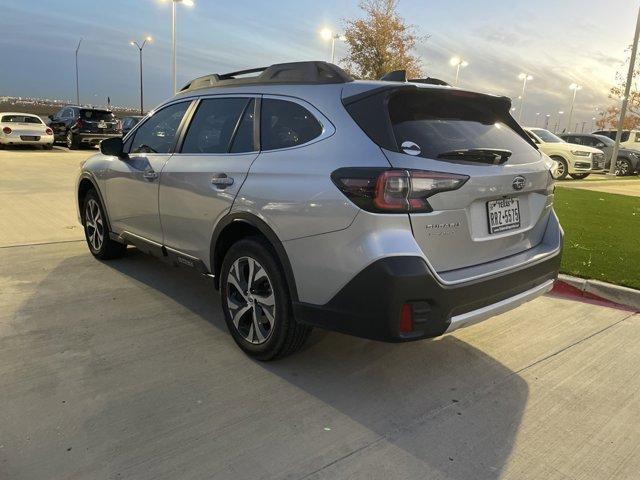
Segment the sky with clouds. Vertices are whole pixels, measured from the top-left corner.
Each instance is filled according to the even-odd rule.
[[[520,93],[519,73],[524,71],[534,76],[528,86],[523,121],[533,125],[536,113],[557,115],[558,110],[569,111],[571,95],[568,85],[575,82],[585,86],[577,95],[575,122],[591,121],[596,107],[604,108],[612,104],[607,92],[615,80],[616,72],[623,72],[627,48],[632,40],[638,5],[637,0],[536,0],[400,0],[399,12],[423,36],[416,49],[426,74],[452,82],[456,71],[448,62],[454,54],[468,60],[469,66],[461,70],[460,87],[515,97]],[[148,107],[158,104],[171,95],[171,8],[169,2],[149,0],[0,0],[0,53],[0,95],[75,98],[74,50],[80,37],[84,38],[80,53],[80,78],[81,102],[101,104],[108,95],[114,103],[135,105],[138,100],[138,55],[128,41],[151,35],[155,41],[145,49],[145,95]],[[193,8],[178,6],[178,81],[180,85],[197,76],[287,61],[321,59],[328,60],[331,48],[317,33],[326,26],[339,31],[345,19],[360,15],[357,0],[196,0]],[[336,49],[337,58],[344,56],[346,48],[339,42]]]

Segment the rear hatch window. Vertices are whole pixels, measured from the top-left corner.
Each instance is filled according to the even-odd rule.
[[[506,116],[479,98],[451,95],[431,95],[419,92],[400,92],[389,99],[388,110],[394,136],[400,151],[411,155],[446,161],[461,161],[465,162],[497,164],[507,162],[510,158],[516,162],[524,157],[531,157],[535,152],[531,145],[508,125]]]
[[[102,121],[111,122],[116,120],[112,112],[100,110],[86,109],[80,109],[80,118],[87,121]]]
[[[342,98],[345,107],[355,121],[372,140],[384,149],[409,155],[448,162],[479,164],[528,163],[540,159],[535,145],[509,113],[510,102],[507,98],[449,89],[435,88],[424,88],[408,85],[401,87],[380,89]]]
[[[38,117],[19,115],[5,115],[1,117],[0,122],[13,123],[20,123],[39,124],[43,124],[42,120]]]

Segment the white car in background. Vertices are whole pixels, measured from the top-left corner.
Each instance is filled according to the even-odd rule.
[[[640,151],[640,130],[622,130],[620,148],[631,149],[636,151]],[[617,130],[613,129],[608,130],[601,130],[592,133],[594,134],[606,136],[615,141],[617,133]]]
[[[605,156],[603,152],[595,148],[582,145],[568,143],[547,130],[540,128],[525,128],[524,130],[537,145],[540,150],[556,162],[556,166],[552,173],[555,179],[564,179],[568,175],[575,179],[583,179],[592,173],[603,173],[605,165]]]
[[[54,141],[53,130],[46,125],[37,115],[14,112],[0,112],[0,148],[5,145],[24,145],[41,146],[45,149],[52,149]]]

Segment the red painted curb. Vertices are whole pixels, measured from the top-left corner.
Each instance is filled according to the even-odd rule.
[[[553,295],[566,298],[570,298],[596,305],[609,307],[627,311],[635,312],[636,310],[630,306],[617,303],[596,295],[581,290],[567,283],[560,280],[556,280],[552,289],[549,293]]]

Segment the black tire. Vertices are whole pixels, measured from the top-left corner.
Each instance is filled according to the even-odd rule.
[[[285,357],[298,351],[304,344],[313,328],[298,323],[294,318],[289,290],[282,268],[272,247],[260,237],[250,237],[241,240],[231,246],[224,258],[221,269],[220,278],[221,301],[226,323],[235,342],[246,354],[260,361],[267,361]],[[244,282],[240,290],[234,285],[239,285],[237,275],[247,277],[250,270],[249,264],[243,265],[248,260],[253,260],[253,280]],[[273,307],[269,307],[267,303],[262,304],[259,299],[272,299]],[[248,285],[252,287],[243,293],[240,291]],[[233,315],[237,318],[237,327]],[[239,272],[234,269],[237,264]],[[233,277],[230,271],[234,268]],[[232,308],[236,309],[232,315]]]
[[[557,170],[559,170],[560,171],[558,175],[553,175],[554,179],[559,180],[565,179],[567,177],[568,173],[568,166],[567,161],[563,158],[559,156],[553,156],[549,157],[551,158],[557,162],[558,164]]]
[[[76,135],[70,130],[67,132],[66,139],[66,146],[67,146],[69,150],[75,150],[79,149],[80,146],[79,141]]]
[[[572,178],[576,180],[580,180],[586,178],[591,174],[589,173],[576,173],[572,174],[569,174]]]
[[[622,158],[618,158],[616,165],[615,172],[616,176],[628,176],[632,174],[633,170],[632,164],[628,159]]]
[[[126,244],[114,241],[110,238],[104,209],[96,191],[91,188],[86,195],[82,207],[82,221],[84,228],[86,241],[90,251],[93,256],[101,260],[108,260],[122,257],[126,251]],[[100,241],[98,241],[93,233],[101,235]],[[99,214],[100,220],[97,219]]]

